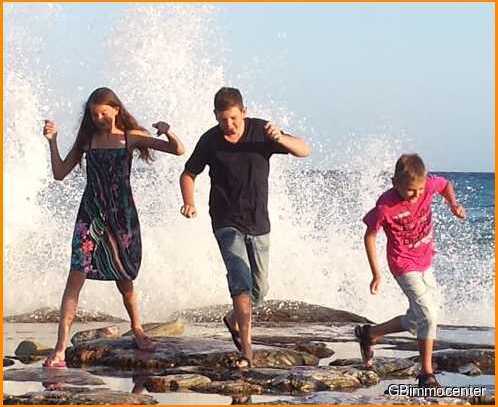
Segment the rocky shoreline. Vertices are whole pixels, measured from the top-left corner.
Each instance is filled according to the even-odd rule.
[[[72,345],[66,352],[67,369],[44,369],[38,366],[47,353],[48,348],[35,342],[25,341],[18,346],[14,356],[4,356],[4,382],[40,382],[46,390],[15,394],[4,393],[4,404],[155,404],[161,393],[182,392],[187,394],[183,404],[189,404],[188,394],[214,394],[231,396],[233,403],[261,404],[252,398],[270,396],[274,399],[262,403],[296,404],[494,404],[494,386],[487,385],[482,397],[449,398],[445,397],[408,398],[398,395],[386,395],[383,390],[368,391],[392,382],[414,383],[419,367],[415,339],[404,336],[389,336],[378,346],[381,350],[372,368],[367,370],[363,368],[358,357],[348,357],[357,353],[357,344],[353,336],[353,327],[368,320],[360,316],[343,311],[292,301],[270,301],[255,311],[254,332],[254,358],[253,369],[235,370],[229,367],[238,354],[219,320],[229,306],[220,306],[183,311],[166,323],[147,324],[146,328],[156,345],[155,352],[146,352],[138,350],[128,332],[121,333],[116,325],[78,332],[72,338]],[[434,360],[435,369],[443,374],[453,374],[476,379],[483,375],[494,376],[494,345],[489,343],[470,343],[444,340],[438,342]],[[107,378],[130,378],[134,385],[131,393],[108,388]],[[200,335],[183,335],[186,327],[197,324]],[[41,312],[34,312],[39,323]]]

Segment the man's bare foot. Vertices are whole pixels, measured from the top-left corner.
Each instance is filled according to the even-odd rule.
[[[238,330],[237,323],[235,320],[233,311],[231,311],[223,317],[223,321],[225,325],[229,331],[232,338],[232,340],[234,344],[239,351],[242,349],[240,335]]]
[[[137,346],[138,349],[145,351],[154,351],[156,347],[152,340],[144,333],[143,329],[137,329],[139,330],[134,330],[134,334],[135,342]]]
[[[235,317],[235,313],[233,310],[228,313],[227,313],[225,317],[228,321],[233,330],[237,331],[238,333],[239,329],[237,321]]]

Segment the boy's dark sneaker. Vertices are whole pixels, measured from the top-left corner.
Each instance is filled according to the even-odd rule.
[[[440,383],[438,381],[435,375],[431,373],[430,374],[426,373],[422,373],[417,376],[418,382],[418,387],[427,388],[440,388],[442,387]]]
[[[354,333],[356,337],[359,341],[362,358],[364,365],[368,368],[372,367],[374,354],[373,349],[373,342],[370,335],[370,325],[359,325],[355,327]]]

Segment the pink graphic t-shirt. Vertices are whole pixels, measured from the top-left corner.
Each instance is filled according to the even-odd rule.
[[[435,194],[440,194],[445,188],[448,182],[445,178],[437,176],[428,176],[424,193],[416,202],[412,203],[403,199],[393,187],[381,195],[373,209],[367,213],[363,220],[369,229],[377,231],[382,227],[387,235],[387,259],[391,272],[396,275],[401,275],[411,271],[426,271],[431,265],[435,251],[433,239],[433,228],[431,204]]]

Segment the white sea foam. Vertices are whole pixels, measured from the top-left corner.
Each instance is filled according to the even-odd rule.
[[[173,130],[185,141],[188,157],[201,133],[214,124],[212,101],[215,91],[225,84],[224,58],[229,37],[223,38],[216,23],[217,9],[211,6],[148,5],[132,6],[122,12],[104,38],[96,42],[100,55],[106,55],[102,72],[87,72],[88,82],[54,75],[55,68],[42,55],[59,45],[51,34],[54,24],[68,22],[63,5],[55,9],[40,5],[34,24],[26,24],[26,10],[10,4],[7,11],[7,70],[5,79],[4,178],[5,259],[4,268],[4,313],[9,314],[27,311],[40,306],[58,306],[68,272],[71,236],[84,178],[80,169],[62,183],[51,180],[48,146],[41,134],[41,121],[46,115],[55,116],[60,126],[59,144],[64,155],[72,143],[84,100],[96,84],[111,86],[139,121],[149,129],[152,122],[161,119],[171,122]],[[280,155],[272,158],[269,205],[272,223],[269,298],[300,300],[353,311],[379,321],[404,312],[408,303],[386,270],[381,296],[369,296],[370,274],[362,242],[364,227],[360,219],[389,184],[389,175],[400,152],[409,147],[401,134],[354,134],[327,155],[328,167],[340,170],[325,174],[311,171],[309,161]],[[209,189],[207,170],[196,180],[196,198],[199,217],[188,221],[178,214],[181,203],[178,180],[186,158],[156,154],[156,160],[150,167],[136,160],[132,182],[142,228],[143,260],[136,286],[140,296],[140,305],[145,321],[161,320],[176,309],[228,302],[229,298],[222,261],[211,230],[207,204]],[[452,240],[445,239],[440,253],[442,269],[435,271],[441,284],[442,322],[494,325],[493,255],[484,262],[478,255],[478,248],[462,245],[458,252],[450,250]],[[304,120],[263,98],[249,103],[251,115],[270,118],[283,127],[313,140],[313,149],[320,150],[320,130],[312,130]],[[126,315],[113,283],[88,281],[80,298],[83,307],[120,315]],[[78,56],[67,55],[60,63],[75,72],[96,63]],[[444,222],[465,239],[465,228],[452,219]],[[380,238],[379,255],[385,268],[384,251],[385,239]],[[39,24],[45,17],[51,24]],[[60,81],[73,86],[60,87]],[[450,267],[459,278],[452,277]]]

